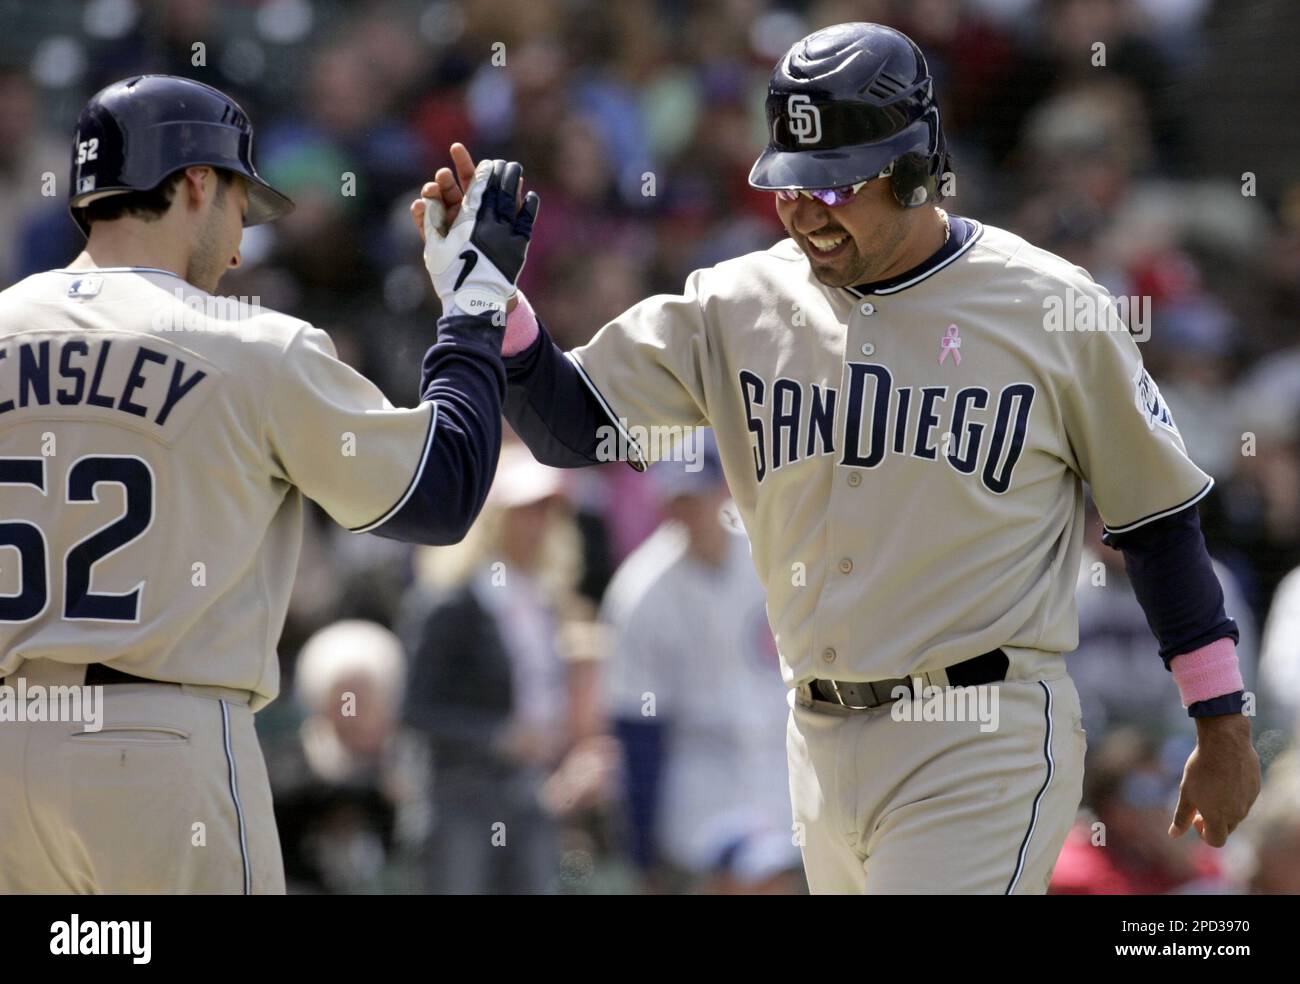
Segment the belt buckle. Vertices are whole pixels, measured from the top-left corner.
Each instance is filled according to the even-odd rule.
[[[873,709],[881,704],[856,705],[849,704],[845,701],[839,689],[837,681],[829,678],[828,682],[835,698],[839,705],[847,709],[858,711]],[[874,688],[872,690],[874,696]]]

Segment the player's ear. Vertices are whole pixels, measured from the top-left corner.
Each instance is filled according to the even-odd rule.
[[[197,211],[204,201],[215,195],[218,176],[213,168],[202,165],[194,165],[185,168],[173,194],[173,204],[179,203],[185,211]]]

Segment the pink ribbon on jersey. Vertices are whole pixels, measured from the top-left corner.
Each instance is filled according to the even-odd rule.
[[[950,352],[953,356],[955,365],[960,365],[961,359],[961,340],[957,324],[949,324],[944,337],[941,341],[941,351],[938,362],[941,366]]]

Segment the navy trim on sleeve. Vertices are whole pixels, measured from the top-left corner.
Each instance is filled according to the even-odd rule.
[[[523,351],[506,359],[507,385],[504,412],[507,419],[538,461],[554,467],[571,468],[605,463],[610,459],[599,456],[602,441],[601,430],[612,425],[617,428],[633,457],[624,460],[638,472],[646,466],[640,448],[627,434],[616,415],[576,360],[562,352],[540,323],[538,337]]]
[[[355,531],[368,531],[387,538],[429,545],[447,545],[464,538],[481,510],[496,470],[502,434],[501,413],[506,384],[505,368],[499,353],[505,327],[493,325],[489,316],[451,316],[440,319],[437,340],[424,357],[421,381],[421,400],[433,403],[429,433],[422,459],[403,497],[384,517]]]
[[[1105,544],[1123,551],[1127,571],[1136,596],[1159,645],[1159,654],[1167,667],[1175,656],[1196,650],[1224,636],[1239,641],[1239,632],[1234,620],[1225,614],[1223,590],[1215,573],[1200,529],[1198,509],[1194,504],[1125,532],[1109,531],[1102,537]]]

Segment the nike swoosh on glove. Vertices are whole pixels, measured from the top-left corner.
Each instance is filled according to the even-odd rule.
[[[492,315],[494,324],[504,325],[507,301],[516,293],[515,285],[526,258],[527,248],[541,199],[535,192],[529,192],[522,206],[516,209],[517,195],[523,172],[521,164],[498,160],[480,162],[453,225],[443,233],[446,210],[440,200],[426,199],[424,260],[442,304],[444,315]]]

